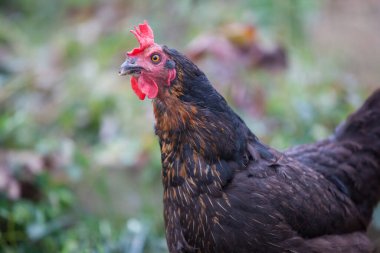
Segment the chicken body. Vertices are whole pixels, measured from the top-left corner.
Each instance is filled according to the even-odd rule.
[[[296,148],[285,153],[281,153],[262,144],[231,109],[217,92],[208,86],[207,80],[199,71],[194,80],[189,78],[190,73],[196,74],[199,70],[194,66],[192,70],[185,62],[186,71],[176,70],[185,75],[178,82],[190,82],[177,87],[173,84],[172,93],[153,102],[156,119],[156,133],[160,140],[162,156],[164,193],[164,213],[168,243],[170,252],[303,252],[371,252],[373,248],[365,233],[373,208],[379,198],[380,166],[379,143],[371,143],[372,149],[366,151],[368,143],[355,142],[355,138],[348,138],[343,133],[321,143]],[[372,106],[374,117],[380,119],[380,91],[373,98],[379,107]],[[361,196],[358,201],[368,202],[370,195],[375,195],[371,203],[361,207],[352,198],[355,194]],[[360,183],[369,189],[359,194],[353,184]],[[377,122],[372,124],[378,139],[380,131]],[[347,171],[352,180],[351,184],[343,177]],[[180,56],[172,52],[172,59]],[[182,66],[179,60],[175,65]],[[365,129],[355,129],[360,132]]]
[[[159,139],[162,162],[162,179],[164,187],[164,215],[167,241],[170,253],[184,253],[197,252],[201,253],[290,252],[320,252],[328,253],[373,252],[373,246],[365,234],[373,209],[380,197],[380,90],[376,91],[358,112],[352,115],[337,131],[332,137],[319,143],[296,147],[283,153],[262,144],[248,128],[238,115],[233,112],[224,99],[211,85],[204,74],[192,62],[175,50],[163,46],[159,52],[165,61],[158,72],[153,71],[161,66],[155,63],[153,70],[147,70],[145,78],[134,82],[153,99],[153,107],[156,120],[155,131]],[[144,75],[144,68],[136,68],[137,56],[133,55],[122,66],[121,73],[132,73],[136,79]],[[169,85],[164,81],[171,77]]]

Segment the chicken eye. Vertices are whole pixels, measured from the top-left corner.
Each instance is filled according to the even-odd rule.
[[[161,58],[159,54],[152,54],[151,57],[151,61],[156,64],[158,64],[161,60]]]

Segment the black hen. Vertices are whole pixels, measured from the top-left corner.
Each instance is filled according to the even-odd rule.
[[[175,50],[154,43],[153,33],[146,23],[133,31],[140,43],[140,47],[128,53],[128,58],[121,68],[120,74],[132,74],[132,87],[141,100],[146,96],[153,99],[153,105],[156,121],[155,130],[160,142],[162,158],[162,179],[164,187],[164,213],[167,242],[171,253],[200,252],[204,253],[285,252],[322,252],[326,253],[373,252],[373,247],[365,233],[374,207],[380,196],[380,90],[376,91],[359,110],[340,126],[332,137],[319,143],[297,147],[282,153],[266,146],[250,131],[238,115],[233,112],[224,99],[211,85],[205,75],[189,60]]]

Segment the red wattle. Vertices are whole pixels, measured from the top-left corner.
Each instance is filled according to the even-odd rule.
[[[141,91],[138,85],[138,82],[136,78],[132,76],[131,79],[131,84],[132,88],[135,93],[139,98],[140,100],[144,100],[146,95]]]
[[[141,75],[138,80],[138,85],[141,92],[148,96],[148,98],[152,99],[156,97],[158,93],[158,87],[154,80],[147,78],[142,75]]]

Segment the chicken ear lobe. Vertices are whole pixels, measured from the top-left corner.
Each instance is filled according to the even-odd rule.
[[[176,70],[174,69],[169,69],[168,72],[167,86],[170,86],[172,79],[173,81],[176,77]]]

